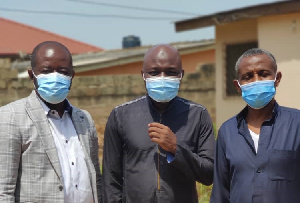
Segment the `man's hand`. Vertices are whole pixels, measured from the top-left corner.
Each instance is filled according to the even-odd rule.
[[[151,141],[156,143],[165,150],[172,153],[173,154],[175,154],[176,150],[177,139],[175,135],[171,130],[170,128],[162,124],[153,122],[155,123],[152,123],[148,124],[148,131]]]

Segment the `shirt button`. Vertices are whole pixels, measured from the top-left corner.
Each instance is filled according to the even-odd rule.
[[[68,140],[64,141],[67,143],[68,143]]]
[[[77,188],[77,184],[75,187]]]
[[[257,169],[256,173],[257,171],[257,173],[261,173],[261,169]]]
[[[72,165],[74,165],[74,162],[72,162]]]
[[[63,186],[59,186],[59,190],[62,191],[63,190]]]

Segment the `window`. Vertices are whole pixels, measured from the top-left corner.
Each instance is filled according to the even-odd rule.
[[[256,42],[250,42],[246,43],[243,43],[227,45],[226,48],[226,56],[225,60],[226,74],[226,96],[234,96],[239,95],[239,94],[234,86],[232,81],[235,79],[236,79],[235,66],[236,63],[239,57],[246,51],[252,48],[256,48],[258,47],[258,43]]]

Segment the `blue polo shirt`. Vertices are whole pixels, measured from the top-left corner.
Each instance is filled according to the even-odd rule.
[[[276,102],[273,111],[272,118],[264,122],[261,127],[257,154],[245,119],[247,112],[247,107],[243,109],[240,113],[227,121],[219,128],[215,157],[214,180],[212,193],[210,203],[224,203],[228,202],[235,203],[248,203],[252,202],[267,203],[296,203],[300,202],[300,117],[300,111],[295,109],[279,106]]]

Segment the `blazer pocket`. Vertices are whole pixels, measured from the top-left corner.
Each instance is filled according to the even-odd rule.
[[[297,164],[296,159],[296,153],[295,151],[287,150],[271,150],[270,153],[269,157],[267,173],[270,180],[275,181],[293,181],[295,178]]]

